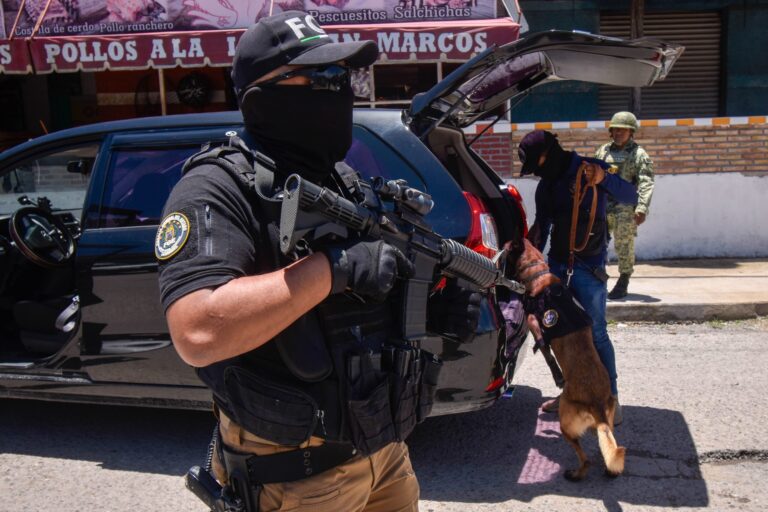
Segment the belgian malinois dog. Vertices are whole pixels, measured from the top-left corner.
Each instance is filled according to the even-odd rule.
[[[626,448],[618,446],[613,434],[613,423],[616,401],[611,394],[609,376],[598,355],[593,343],[591,325],[565,335],[551,340],[551,347],[562,370],[564,378],[564,386],[559,401],[559,417],[562,434],[576,452],[580,464],[578,469],[567,470],[564,476],[571,481],[583,480],[589,470],[590,462],[578,440],[589,429],[595,429],[608,474],[617,477],[624,469]],[[535,297],[561,280],[550,272],[542,254],[528,240],[524,240],[524,249],[516,264],[517,278],[525,283],[527,296]],[[534,314],[528,314],[527,319],[530,328],[537,340],[542,338],[541,325]]]

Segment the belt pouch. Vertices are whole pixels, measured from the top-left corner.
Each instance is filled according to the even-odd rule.
[[[442,369],[443,364],[437,356],[428,352],[422,350],[421,355],[422,370],[419,389],[417,415],[417,420],[419,423],[425,420],[431,412],[434,402],[437,386],[439,374]]]
[[[238,424],[253,434],[278,444],[294,446],[307,441],[314,432],[318,415],[318,406],[312,398],[299,390],[276,384],[242,367],[233,366],[226,369],[224,379],[229,408]]]
[[[349,421],[353,444],[364,456],[373,453],[395,440],[395,434],[392,418],[389,394],[389,386],[387,374],[381,372],[380,363],[380,354],[354,353],[347,356],[347,378]]]

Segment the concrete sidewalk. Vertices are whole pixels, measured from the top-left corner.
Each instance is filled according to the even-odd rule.
[[[638,262],[630,282],[629,295],[622,300],[608,301],[607,318],[616,321],[696,321],[745,319],[768,314],[768,260],[706,259],[666,260]],[[618,275],[617,265],[613,262],[607,269],[611,278],[608,283],[608,291],[612,289]]]

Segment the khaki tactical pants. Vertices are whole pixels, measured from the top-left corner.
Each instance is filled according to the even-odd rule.
[[[371,456],[365,457],[358,455],[341,465],[306,479],[288,483],[265,484],[261,493],[259,511],[366,512],[418,512],[419,486],[411,465],[407,445],[401,442],[388,445]],[[219,412],[221,435],[224,444],[238,451],[260,455],[268,455],[293,450],[297,448],[276,444],[256,436],[246,431],[223,414]],[[226,472],[217,454],[213,462],[213,470],[217,479],[224,484],[227,480]],[[320,446],[325,441],[313,436],[305,446]]]
[[[607,219],[609,231],[614,241],[614,246],[618,259],[618,263],[619,273],[631,275],[634,271],[635,255],[634,244],[637,233],[637,227],[634,217],[634,210],[631,208],[622,208],[619,206],[613,211],[607,214]]]

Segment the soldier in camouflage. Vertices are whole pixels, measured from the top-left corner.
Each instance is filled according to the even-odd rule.
[[[612,117],[609,127],[612,142],[600,146],[596,152],[595,157],[603,160],[613,166],[620,177],[634,185],[638,193],[638,201],[636,206],[619,204],[609,198],[607,216],[609,231],[614,240],[614,245],[618,258],[620,275],[615,286],[608,295],[608,299],[619,299],[626,296],[630,277],[633,272],[635,259],[634,240],[637,234],[637,227],[645,221],[650,204],[654,184],[653,163],[647,152],[634,141],[633,137],[639,126],[635,115],[630,112],[618,112]]]

